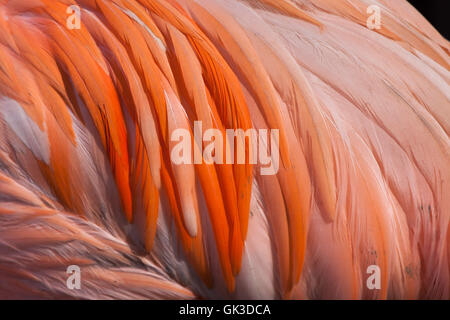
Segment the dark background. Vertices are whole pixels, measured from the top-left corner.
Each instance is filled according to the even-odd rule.
[[[448,8],[450,4],[450,0],[407,0],[422,14],[448,41],[450,38],[449,30],[450,20],[450,12]]]

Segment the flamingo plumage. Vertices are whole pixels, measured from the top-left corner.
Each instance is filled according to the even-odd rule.
[[[234,299],[450,299],[450,44],[413,7],[403,0],[0,0],[0,235],[0,298],[163,299],[228,298]],[[207,163],[176,165],[171,160],[171,132],[182,127],[192,133],[194,121],[201,121],[204,129],[279,129],[280,168],[276,175],[259,175],[260,164],[221,164]],[[66,285],[66,267],[77,264],[82,270],[82,290],[70,290]],[[379,30],[367,28],[367,8],[374,4],[381,8],[382,21]],[[379,291],[366,287],[367,268],[371,265],[379,266],[381,278]],[[81,28],[67,28],[68,8],[74,5],[80,9]]]

